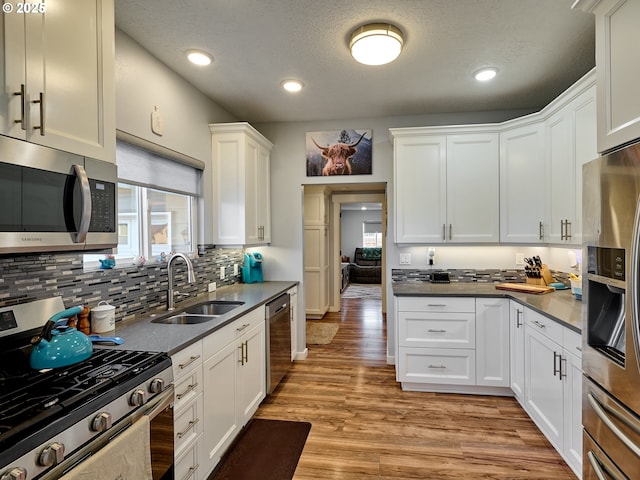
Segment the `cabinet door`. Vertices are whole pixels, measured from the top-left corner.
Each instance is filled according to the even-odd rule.
[[[564,386],[559,374],[559,364],[561,360],[562,348],[540,333],[527,325],[525,329],[525,360],[526,396],[525,409],[541,430],[557,450],[561,451],[563,447],[564,416],[563,411],[563,392]]]
[[[451,349],[400,347],[399,351],[398,380],[402,382],[413,383],[426,383],[460,385],[474,385],[476,376],[475,353],[474,349]]]
[[[516,397],[522,405],[525,401],[525,340],[524,311],[524,307],[515,301],[510,301],[510,329],[509,333],[510,337],[510,386]]]
[[[211,471],[219,461],[221,456],[235,437],[241,427],[237,421],[236,409],[238,404],[236,389],[236,378],[238,370],[236,365],[239,358],[237,354],[237,342],[232,342],[203,363],[204,397],[204,432],[202,440],[206,466],[205,471]]]
[[[633,0],[603,0],[597,4],[594,12],[596,16],[596,39],[598,122],[598,151],[603,152],[631,141],[640,138],[640,97],[637,93],[637,80],[640,76],[640,58],[637,54],[637,47],[640,43],[640,30],[637,26],[640,22],[640,2]]]
[[[441,243],[445,241],[446,209],[446,137],[421,135],[414,137],[403,137],[395,139],[394,145],[395,219],[395,243]]]
[[[25,31],[25,20],[22,14],[13,13],[0,15],[0,86],[2,94],[0,98],[0,133],[25,140],[26,136],[27,123],[26,114],[23,110],[23,94],[26,94]]]
[[[237,411],[240,416],[239,422],[240,426],[244,426],[257,410],[261,402],[265,397],[266,387],[265,328],[265,323],[262,322],[244,335],[241,339],[238,354],[239,356],[237,381],[239,406]]]
[[[581,360],[578,356],[571,354],[566,350],[563,351],[563,372],[566,376],[564,379],[564,403],[563,407],[564,419],[564,456],[568,463],[575,472],[582,472],[582,375]]]
[[[446,164],[447,188],[446,215],[447,225],[446,229],[447,241],[454,242],[499,242],[499,151],[497,134],[468,134],[447,136],[447,157]]]
[[[509,352],[509,300],[505,299],[488,298],[484,299],[478,298],[476,304],[476,384],[485,386],[508,387],[510,383]]]
[[[476,340],[475,317],[474,313],[443,313],[409,312],[400,311],[397,318],[398,326],[399,346],[414,347],[454,348],[471,349],[475,348]]]
[[[545,221],[545,200],[546,196],[544,158],[544,126],[542,122],[510,130],[500,135],[500,241],[511,243],[541,243],[545,241],[544,233]]]
[[[270,224],[270,191],[269,152],[252,139],[248,137],[245,147],[245,203],[245,220],[246,244],[256,245],[269,243],[271,239]]]

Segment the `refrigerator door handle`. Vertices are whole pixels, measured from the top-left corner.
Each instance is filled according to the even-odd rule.
[[[598,458],[594,452],[590,451],[587,453],[587,457],[592,468],[598,480],[607,480],[605,472]],[[609,476],[615,480],[624,480],[613,473],[612,472],[608,471]]]

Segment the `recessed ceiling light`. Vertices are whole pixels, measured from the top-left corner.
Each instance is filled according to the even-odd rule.
[[[297,80],[286,80],[282,82],[282,87],[287,91],[293,93],[298,92],[303,88],[303,84],[301,81]]]
[[[355,30],[351,35],[350,46],[351,53],[355,60],[366,65],[381,65],[389,63],[396,59],[401,52],[403,45],[403,41],[402,32],[396,27],[390,24],[376,23],[362,26]]]
[[[195,50],[187,51],[187,57],[192,63],[200,66],[204,66],[209,65],[212,61],[212,57],[204,52]]]
[[[367,210],[367,208],[364,204],[362,207],[361,205],[361,210]]]
[[[485,68],[478,71],[474,74],[476,80],[479,81],[487,81],[492,79],[496,76],[497,72],[497,69],[493,68]]]

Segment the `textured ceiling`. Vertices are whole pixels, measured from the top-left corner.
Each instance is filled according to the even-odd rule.
[[[123,31],[218,104],[242,120],[251,122],[302,121],[513,109],[537,109],[547,104],[595,65],[594,15],[571,9],[572,0],[349,0],[116,0],[116,25]],[[360,65],[349,55],[348,44],[350,34],[357,26],[378,21],[393,23],[404,32],[405,47],[399,58],[389,65],[373,67]],[[184,52],[193,48],[206,50],[214,56],[214,62],[208,67],[195,67],[186,60]],[[490,83],[477,83],[472,74],[485,65],[499,68],[498,76]],[[294,95],[285,93],[280,86],[281,80],[293,77],[306,83],[303,91]]]

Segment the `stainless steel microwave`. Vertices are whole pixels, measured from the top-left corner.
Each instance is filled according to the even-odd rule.
[[[117,247],[118,238],[116,228],[117,218],[117,167],[113,164],[41,146],[0,135],[0,253],[101,250]]]

